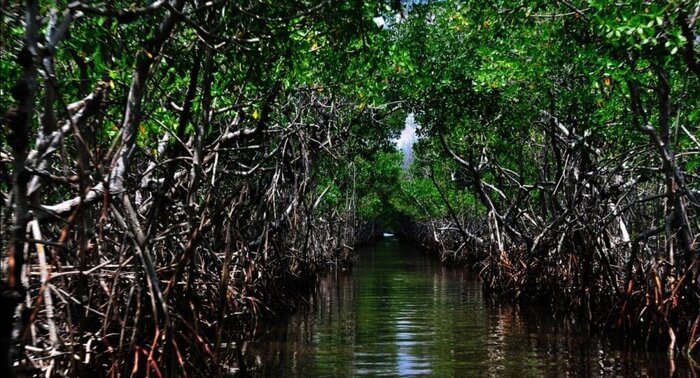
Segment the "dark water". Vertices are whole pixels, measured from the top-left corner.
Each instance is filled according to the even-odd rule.
[[[247,355],[258,376],[289,377],[403,376],[422,375],[444,377],[565,377],[612,376],[634,377],[695,376],[691,361],[679,358],[673,365],[664,353],[629,352],[613,348],[606,343],[546,314],[525,316],[511,306],[498,306],[484,302],[480,285],[476,278],[463,270],[449,269],[412,248],[391,238],[386,238],[375,247],[362,250],[352,271],[331,274],[321,279],[316,293],[309,300],[312,306],[275,325],[266,327],[247,348]]]

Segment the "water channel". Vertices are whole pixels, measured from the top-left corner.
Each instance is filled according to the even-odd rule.
[[[331,273],[320,280],[317,290],[309,299],[310,305],[286,319],[264,328],[248,346],[249,366],[256,366],[255,375],[277,377],[415,376],[462,377],[578,377],[601,376],[644,377],[695,376],[688,360],[679,359],[673,365],[664,353],[622,350],[599,338],[587,334],[566,322],[554,320],[551,314],[525,315],[511,306],[494,304],[484,300],[479,280],[466,270],[448,268],[410,246],[391,238],[385,238],[377,246],[360,251],[358,260],[352,270]]]

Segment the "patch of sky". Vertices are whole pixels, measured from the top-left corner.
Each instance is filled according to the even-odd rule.
[[[397,13],[391,14],[379,14],[372,19],[376,26],[381,29],[385,28],[392,28],[393,25],[402,23],[408,16],[412,9],[414,5],[427,4],[430,0],[401,0],[401,11]],[[386,11],[392,12],[396,9],[389,5],[387,5]]]
[[[403,170],[408,170],[408,169],[413,161],[413,146],[417,140],[417,136],[416,132],[419,126],[415,121],[414,113],[410,113],[406,118],[405,122],[405,126],[396,142],[396,146],[403,154],[404,158],[402,164]]]

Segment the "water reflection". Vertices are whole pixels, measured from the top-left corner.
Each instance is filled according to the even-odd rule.
[[[565,324],[555,324],[549,316],[526,316],[512,307],[485,304],[479,282],[463,270],[449,269],[394,239],[386,239],[376,247],[364,250],[352,271],[331,274],[319,280],[317,292],[309,299],[310,307],[272,327],[268,325],[248,347],[249,366],[257,366],[256,375],[285,377],[396,376],[428,375],[432,376],[551,377],[621,376],[625,377],[670,376],[694,377],[696,372],[687,361],[677,361],[674,374],[670,370],[667,357],[662,353],[636,353],[617,350],[596,338],[582,335]]]

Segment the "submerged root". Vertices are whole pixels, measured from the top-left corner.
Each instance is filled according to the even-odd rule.
[[[448,220],[436,228],[437,221],[427,222],[414,222],[403,226],[412,232],[402,232],[401,236],[419,244],[445,261],[476,268],[483,282],[485,293],[493,297],[526,305],[546,306],[561,314],[572,316],[590,326],[607,331],[611,335],[624,335],[648,347],[665,348],[671,356],[680,348],[689,352],[696,350],[698,343],[700,292],[690,279],[691,270],[681,272],[663,259],[650,260],[651,247],[641,243],[634,247],[622,244],[611,247],[591,235],[574,232],[543,239],[534,251],[523,243],[501,251],[494,245],[474,246],[474,249],[455,252],[456,234],[434,232],[437,228],[450,229]],[[482,230],[482,234],[487,240],[486,230]]]

